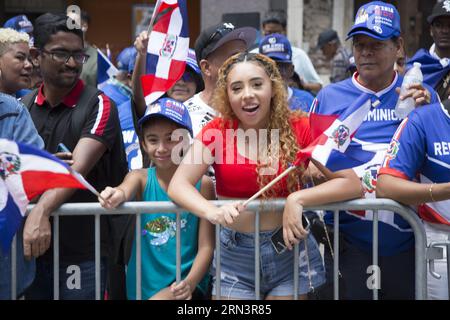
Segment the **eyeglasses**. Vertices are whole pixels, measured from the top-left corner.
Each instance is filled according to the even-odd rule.
[[[54,61],[61,63],[67,63],[72,56],[74,60],[74,61],[79,64],[83,64],[89,59],[89,55],[88,55],[83,52],[79,52],[59,51],[50,51],[43,49],[40,50],[45,53],[50,55]]]

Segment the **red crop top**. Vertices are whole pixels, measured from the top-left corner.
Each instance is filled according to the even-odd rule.
[[[238,121],[227,121],[222,118],[216,118],[207,124],[197,136],[196,139],[200,140],[205,146],[209,148],[215,158],[213,166],[215,173],[217,194],[220,196],[236,198],[248,198],[260,190],[257,179],[256,162],[244,157],[237,152],[237,138],[234,132],[238,127]],[[307,146],[311,141],[309,121],[308,117],[300,117],[292,120],[291,123],[293,130],[297,138],[297,143],[302,147]],[[273,187],[276,192],[276,197],[288,197],[286,176]],[[301,163],[307,168],[309,159]],[[285,168],[279,168],[278,174],[282,172]],[[273,178],[277,177],[274,174]]]

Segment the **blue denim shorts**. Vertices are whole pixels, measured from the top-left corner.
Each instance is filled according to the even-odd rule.
[[[221,282],[221,296],[225,298],[242,299],[255,299],[254,238],[254,233],[240,233],[222,226],[220,234],[220,246],[221,268],[220,272]],[[293,270],[294,266],[294,251],[287,250],[280,254],[276,252],[270,240],[271,236],[276,231],[262,231],[260,235],[260,297],[273,296],[293,296],[294,288]],[[300,241],[299,260],[299,279],[298,294],[303,295],[325,283],[325,273],[322,259],[316,242],[311,233],[307,239],[308,255],[305,250],[305,241]],[[216,273],[217,253],[216,251],[211,271],[213,278],[213,295],[216,295]],[[308,272],[308,259],[309,267],[310,272]]]

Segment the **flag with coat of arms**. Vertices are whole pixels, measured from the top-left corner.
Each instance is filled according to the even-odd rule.
[[[318,114],[311,112],[309,116],[312,141],[308,146],[298,151],[296,161],[265,186],[244,202],[244,206],[265,192],[279,181],[306,159],[310,158],[319,162],[330,170],[335,171],[351,168],[355,163],[359,165],[368,161],[374,157],[375,153],[363,150],[359,147],[355,148],[351,147],[351,141],[354,136],[372,107],[371,99],[369,94],[363,93],[349,106],[331,114]],[[316,109],[313,103],[312,110]]]
[[[158,15],[163,14],[153,27],[149,35],[146,64],[146,74],[141,77],[141,82],[146,105],[149,105],[158,99],[167,91],[180,79],[184,72],[188,54],[189,44],[188,18],[187,13],[186,0],[159,0],[156,5],[151,24]]]
[[[21,223],[26,212],[26,208],[29,202],[34,198],[49,189],[56,188],[70,188],[87,189],[97,194],[97,192],[80,174],[76,172],[63,162],[47,152],[25,144],[17,143],[13,141],[5,139],[0,139],[0,244],[4,252],[8,252],[11,242]]]
[[[371,99],[369,94],[363,93],[350,105],[332,114],[317,114],[313,112],[310,113],[310,125],[313,142],[305,148],[299,151],[299,160],[305,157],[311,157],[325,166],[334,171],[350,168],[368,162],[375,156],[374,152],[362,150],[361,146],[352,146],[351,141],[354,136],[372,107]]]

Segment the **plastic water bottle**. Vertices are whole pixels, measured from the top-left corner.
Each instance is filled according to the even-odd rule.
[[[423,75],[421,71],[421,63],[415,62],[410,70],[408,70],[404,77],[404,79],[401,88],[400,95],[405,95],[408,90],[408,86],[412,84],[422,84],[423,80]],[[406,99],[402,100],[399,99],[397,103],[395,108],[395,112],[398,118],[402,119],[406,117],[415,107],[415,101],[411,96]]]

